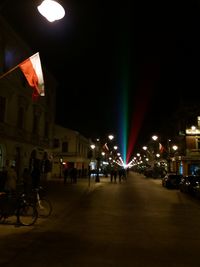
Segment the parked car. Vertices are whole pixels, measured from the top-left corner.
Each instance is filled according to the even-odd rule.
[[[195,195],[195,189],[200,182],[200,176],[192,175],[187,175],[189,176],[184,176],[181,180],[179,187],[181,192],[188,193],[192,195]]]
[[[200,199],[200,181],[197,181],[193,188],[193,194],[196,198]]]
[[[182,175],[173,173],[169,173],[165,175],[162,179],[162,186],[170,189],[178,189],[179,187],[179,183],[180,185],[181,180],[183,177]]]
[[[144,170],[144,175],[147,177],[153,177],[153,169],[151,168],[146,168],[145,172]]]
[[[148,168],[144,171],[144,175],[147,177],[156,179],[157,178],[161,178],[165,176],[166,174],[166,172],[164,168],[162,167],[154,167],[152,168]]]

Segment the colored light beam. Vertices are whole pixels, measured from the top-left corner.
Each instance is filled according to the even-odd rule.
[[[148,107],[149,99],[150,96],[149,95],[150,90],[148,90],[149,85],[147,84],[143,84],[143,89],[140,90],[140,94],[136,97],[136,101],[134,113],[133,115],[130,129],[131,129],[129,136],[128,144],[127,159],[126,163],[128,163],[130,161],[134,147],[138,137],[144,118]]]
[[[154,82],[158,77],[159,71],[158,64],[152,64],[150,65],[146,65],[144,70],[143,68],[143,74],[144,78],[141,82],[139,87],[138,94],[135,99],[136,104],[135,105],[135,109],[133,114],[132,119],[129,138],[128,143],[127,162],[129,162],[131,158],[133,150],[135,145],[140,131],[146,114],[147,114],[147,110],[150,103],[152,93],[154,84]]]
[[[126,162],[127,150],[128,131],[128,92],[128,84],[124,84],[123,87],[122,93],[123,91],[123,93],[121,97],[121,107],[120,112],[121,110],[119,122],[120,136],[120,148],[122,155],[123,162]]]
[[[119,94],[120,98],[120,114],[119,118],[120,140],[120,146],[122,153],[122,157],[124,164],[129,164],[139,134],[145,117],[147,113],[151,98],[152,91],[154,86],[154,82],[158,77],[159,64],[155,61],[151,61],[151,58],[145,58],[145,55],[137,55],[133,60],[133,53],[131,53],[132,46],[132,42],[130,40],[130,34],[131,30],[130,25],[131,12],[127,12],[127,10],[131,10],[130,6],[126,6],[126,9],[121,8],[122,15],[119,27],[121,29],[119,38],[120,52],[120,65],[121,67],[119,75],[121,94]],[[138,70],[139,64],[135,61],[144,62],[140,65],[142,68]],[[136,73],[133,72],[133,64],[137,69]],[[133,109],[132,114],[130,114],[130,109]],[[139,86],[135,86],[137,82],[139,82]],[[123,14],[125,10],[127,14]],[[132,120],[128,121],[130,117]],[[135,60],[134,64],[131,63]]]
[[[122,13],[126,10],[131,10],[128,6],[127,9],[121,9],[122,15],[121,25],[119,25],[121,29],[121,33],[119,42],[120,46],[119,48],[120,50],[120,59],[119,57],[120,62],[119,67],[120,65],[119,76],[119,83],[118,85],[120,90],[119,97],[119,122],[118,120],[119,126],[118,125],[119,131],[119,143],[121,154],[121,156],[123,160],[123,162],[127,162],[126,161],[128,142],[128,131],[129,109],[128,100],[130,88],[130,64],[131,54],[130,43],[131,45],[130,37],[129,32],[130,34],[130,28],[129,30],[130,25],[129,20],[131,15],[128,11],[127,15]]]

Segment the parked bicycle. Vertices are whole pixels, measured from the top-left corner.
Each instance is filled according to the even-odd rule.
[[[45,193],[46,193],[43,187],[41,186],[38,187],[33,189],[32,190],[31,195],[29,197],[29,201],[35,205],[38,212],[38,216],[41,217],[46,218],[50,216],[52,212],[52,205],[50,201],[50,200],[45,197]]]
[[[16,216],[17,220],[15,224],[25,226],[29,226],[33,225],[36,221],[38,217],[38,213],[36,207],[32,204],[28,202],[25,194],[20,194],[18,197],[17,195],[13,193],[9,193],[1,192],[0,197],[0,222],[4,222],[8,218],[12,216]]]

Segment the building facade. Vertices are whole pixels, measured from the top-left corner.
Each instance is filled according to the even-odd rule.
[[[33,150],[37,150],[37,155],[41,160],[47,152],[52,147],[53,131],[55,116],[56,82],[52,75],[48,72],[42,64],[45,87],[45,97],[39,97],[37,101],[32,101],[32,89],[28,84],[24,75],[19,68],[16,68],[17,65],[39,51],[32,51],[24,42],[12,29],[4,19],[0,18],[0,91],[0,170],[5,166],[14,165],[16,169],[19,179],[24,168],[28,167],[31,154]]]
[[[190,126],[192,127],[185,130],[185,154],[182,158],[181,156],[181,161],[183,166],[183,170],[184,174],[190,175],[193,174],[195,175],[196,174],[200,175],[200,117],[197,117],[197,124],[192,126]]]
[[[88,157],[88,153],[90,148],[90,144],[88,139],[83,136],[78,132],[55,124],[54,130],[53,149],[51,150],[52,166],[52,178],[62,178],[64,169],[74,167],[78,170],[78,177],[83,177],[87,176],[90,160]]]

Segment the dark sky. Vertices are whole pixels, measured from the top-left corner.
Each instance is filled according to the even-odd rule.
[[[49,23],[37,13],[35,0],[21,0],[10,10],[11,5],[6,4],[1,12],[6,15],[7,19],[27,41],[35,52],[39,50],[42,63],[53,73],[59,83],[57,91],[57,122],[67,127],[77,130],[88,137],[101,135],[110,132],[119,133],[119,113],[122,113],[120,100],[124,93],[128,95],[129,119],[131,124],[131,119],[134,114],[136,103],[142,106],[142,95],[147,97],[147,106],[140,134],[142,136],[159,131],[164,120],[165,127],[173,112],[182,100],[190,101],[191,105],[199,100],[200,46],[199,32],[200,28],[200,4],[196,1],[140,1],[86,0],[65,0],[61,1],[66,11],[65,19],[53,24]]]

